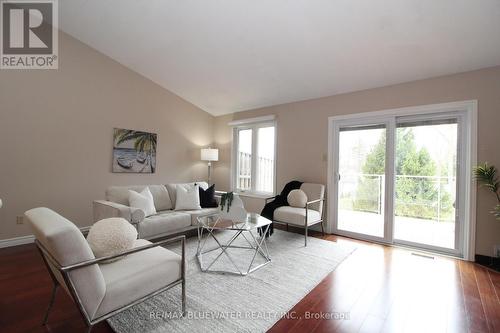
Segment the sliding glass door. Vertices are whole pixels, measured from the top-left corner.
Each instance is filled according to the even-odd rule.
[[[343,231],[352,232],[382,238],[384,237],[385,213],[385,196],[386,128],[386,124],[376,124],[361,126],[348,126],[340,128],[339,137],[338,212],[338,229]]]
[[[460,133],[462,118],[455,112],[411,116],[388,116],[369,119],[363,118],[346,120],[337,122],[334,131],[334,154],[333,158],[335,183],[334,232],[351,237],[419,247],[458,255],[462,248],[459,213],[461,177],[460,168],[463,156],[460,152],[462,140]]]
[[[457,230],[456,224],[458,151],[458,122],[456,118],[402,121],[397,124],[396,137],[396,156],[394,230],[394,240],[403,243],[413,243],[455,250]]]

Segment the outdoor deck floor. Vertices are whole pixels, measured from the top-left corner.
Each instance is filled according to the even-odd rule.
[[[394,239],[408,241],[447,248],[454,248],[455,236],[455,223],[415,218],[396,216],[394,230]],[[384,228],[384,220],[383,215],[373,213],[349,210],[339,210],[339,229],[365,234],[382,237]]]

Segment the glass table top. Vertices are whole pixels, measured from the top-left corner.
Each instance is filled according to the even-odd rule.
[[[198,217],[198,222],[202,228],[208,228],[216,230],[250,230],[255,229],[260,227],[264,227],[272,223],[272,221],[258,214],[254,213],[248,213],[245,221],[234,221],[227,219],[221,218],[220,214],[214,212],[214,214],[202,216]]]

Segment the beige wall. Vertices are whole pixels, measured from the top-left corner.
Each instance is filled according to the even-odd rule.
[[[277,183],[280,190],[288,180],[299,179],[304,181],[327,183],[327,164],[322,157],[327,154],[328,116],[380,110],[394,108],[474,99],[478,100],[478,161],[488,161],[500,167],[500,132],[498,128],[500,121],[500,66],[487,69],[374,89],[352,93],[264,108],[215,118],[215,141],[217,146],[222,149],[223,160],[216,163],[214,174],[216,183],[223,188],[229,188],[231,135],[227,122],[234,119],[241,119],[270,114],[277,115]],[[482,189],[478,192],[477,207],[477,232],[476,249],[478,254],[493,255],[493,246],[500,243],[500,222],[495,221],[488,212],[494,206],[495,201],[491,194]],[[259,210],[262,206],[262,200],[254,199],[246,199],[247,206],[254,210]]]
[[[206,166],[199,161],[199,147],[209,145],[213,137],[213,123],[214,117],[67,35],[60,34],[60,70],[0,71],[0,197],[4,202],[4,206],[0,211],[0,240],[30,234],[26,225],[16,225],[16,216],[33,207],[46,206],[54,209],[81,226],[90,225],[92,216],[91,205],[93,199],[103,198],[105,187],[114,184],[144,184],[194,180],[206,176]],[[158,133],[157,172],[153,174],[111,174],[112,142],[113,127],[143,130]]]
[[[323,157],[327,152],[327,120],[329,116],[435,103],[477,99],[479,115],[478,159],[500,165],[500,132],[497,128],[500,118],[500,67],[493,68],[318,99],[275,106],[215,118],[143,77],[70,37],[60,34],[60,70],[0,71],[0,196],[4,201],[4,207],[0,211],[0,240],[29,234],[28,226],[15,224],[16,216],[35,206],[48,206],[60,212],[81,227],[91,224],[91,200],[103,197],[104,188],[113,184],[138,184],[186,181],[205,177],[206,166],[199,161],[199,147],[209,145],[213,139],[220,150],[220,161],[215,163],[214,179],[219,189],[230,189],[231,132],[227,121],[275,113],[278,122],[277,163],[277,180],[279,189],[290,179],[327,183],[327,164]],[[155,132],[159,134],[157,172],[151,175],[111,174],[112,127],[129,128]],[[476,249],[479,254],[492,255],[493,244],[500,244],[500,225],[487,213],[495,203],[494,198],[481,189],[478,194],[477,233]],[[260,211],[263,200],[250,198],[245,201],[251,211]]]

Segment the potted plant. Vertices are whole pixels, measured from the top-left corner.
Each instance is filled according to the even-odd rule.
[[[500,187],[500,182],[497,175],[497,171],[496,167],[485,162],[484,164],[477,166],[473,168],[473,172],[474,178],[478,181],[479,185],[485,187],[493,193],[496,197],[498,203],[491,212],[495,216],[496,220],[500,220],[500,197],[499,193]]]
[[[229,212],[233,199],[234,195],[233,192],[227,192],[221,195],[220,205],[221,211],[223,211],[225,206],[227,207],[227,212]]]
[[[244,222],[247,216],[247,212],[245,209],[242,201],[236,193],[235,195],[232,191],[227,193],[224,193],[221,197],[220,205],[221,213],[220,215],[222,218],[231,220],[235,222]]]

